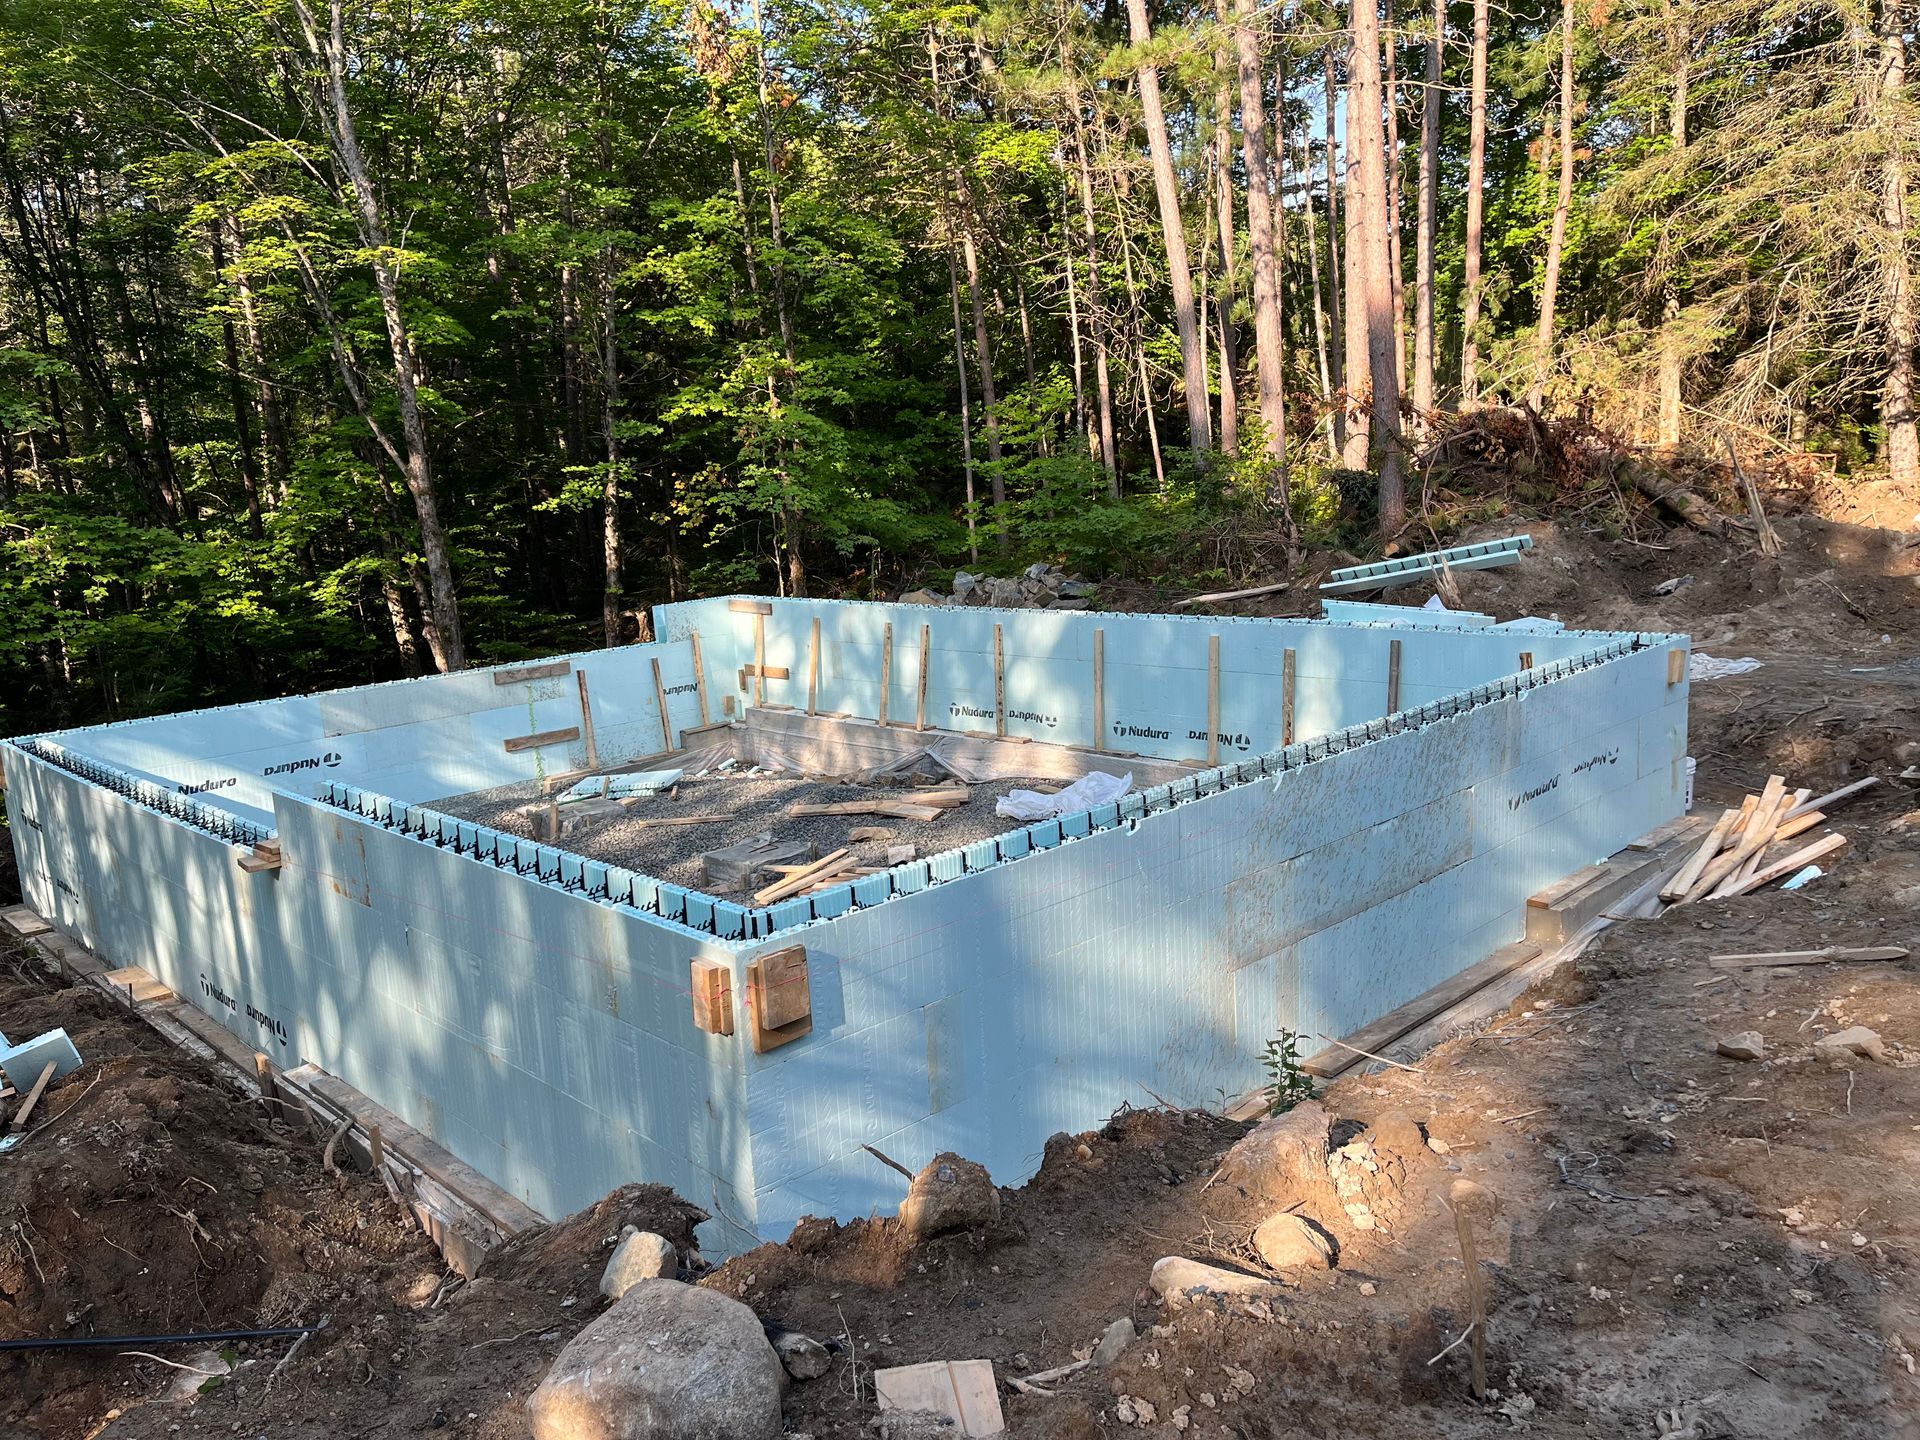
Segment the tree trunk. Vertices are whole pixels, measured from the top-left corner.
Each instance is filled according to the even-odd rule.
[[[1349,259],[1350,271],[1360,283],[1349,295],[1349,308],[1363,311],[1366,359],[1371,387],[1371,448],[1368,457],[1379,469],[1379,522],[1382,535],[1393,536],[1405,523],[1405,510],[1398,403],[1393,295],[1386,224],[1386,139],[1383,126],[1381,76],[1381,40],[1374,0],[1357,0],[1354,5],[1347,131],[1357,155],[1358,198],[1349,194],[1349,213],[1362,217],[1356,237],[1360,257]]]
[[[1090,459],[1099,460],[1099,448],[1097,434],[1086,402],[1084,350],[1070,221],[1067,219],[1063,178],[1063,208],[1061,213],[1063,275],[1068,303],[1069,332],[1071,344],[1075,428],[1087,444]]]
[[[1148,142],[1176,322],[1183,358],[1184,383],[1191,445],[1197,464],[1204,467],[1212,445],[1210,405],[1205,347],[1197,316],[1178,189],[1156,66],[1143,63],[1137,67],[1137,80]],[[1127,0],[1131,44],[1137,48],[1148,46],[1151,38],[1145,0]]]
[[[1337,449],[1344,451],[1347,433],[1345,391],[1348,382],[1344,346],[1345,331],[1343,297],[1344,275],[1340,240],[1341,224],[1340,188],[1343,169],[1337,165],[1338,147],[1334,114],[1338,106],[1335,48],[1331,43],[1324,53],[1325,127],[1325,159],[1328,229],[1328,271],[1327,280],[1330,329],[1334,342],[1331,348],[1331,372],[1335,399],[1333,423]]]
[[[603,254],[600,302],[602,328],[603,433],[607,463],[602,488],[603,633],[605,645],[610,648],[621,644],[621,618],[624,606],[619,509],[619,489],[622,461],[619,416],[621,393],[617,336],[613,253],[610,245]]]
[[[1673,447],[1681,443],[1683,410],[1682,377],[1683,358],[1676,326],[1682,309],[1677,290],[1670,277],[1662,287],[1662,320],[1657,373],[1658,413],[1657,440],[1662,446]],[[1670,110],[1670,141],[1675,155],[1684,152],[1687,144],[1688,94],[1690,75],[1690,26],[1686,20],[1675,18],[1672,0],[1666,0],[1665,9],[1676,64]]]
[[[1217,214],[1222,270],[1215,303],[1219,343],[1220,445],[1225,455],[1237,455],[1239,448],[1238,385],[1239,365],[1232,312],[1237,290],[1237,242],[1232,171],[1232,82],[1225,65],[1220,65],[1215,74],[1214,201]],[[1224,26],[1228,15],[1228,0],[1215,0],[1216,19]]]
[[[1884,127],[1883,141],[1889,148],[1883,171],[1883,218],[1888,231],[1885,287],[1888,293],[1886,331],[1888,359],[1883,398],[1883,410],[1889,478],[1897,484],[1910,487],[1920,483],[1920,421],[1916,420],[1915,381],[1916,311],[1907,224],[1908,182],[1901,148],[1910,132],[1900,115],[1904,94],[1906,54],[1900,0],[1882,0],[1882,109],[1892,122]]]
[[[1099,453],[1107,478],[1110,497],[1119,500],[1121,492],[1113,414],[1113,395],[1109,361],[1111,328],[1103,312],[1098,260],[1098,242],[1091,166],[1077,83],[1071,89],[1069,100],[1072,109],[1080,193],[1083,237],[1088,280],[1089,329],[1094,345]],[[1066,52],[1063,41],[1060,50],[1063,68],[1066,72]]]
[[[1406,389],[1406,353],[1402,219],[1403,164],[1399,133],[1399,116],[1397,70],[1397,43],[1393,33],[1393,0],[1384,0],[1386,21],[1384,104],[1386,124],[1386,141],[1389,259],[1393,298],[1397,392],[1403,394]]]
[[[346,91],[347,66],[342,0],[329,0],[329,27],[323,36],[305,0],[293,0],[310,51],[324,63],[330,110],[321,110],[331,147],[353,193],[361,237],[367,250],[389,342],[405,453],[402,473],[414,507],[425,564],[431,612],[430,641],[439,670],[459,671],[467,665],[461,619],[447,542],[439,512],[424,417],[419,404],[415,352],[398,291],[398,277],[390,258],[393,252],[384,214],[364,160]]]
[[[1474,0],[1474,23],[1471,62],[1469,165],[1466,202],[1462,320],[1461,409],[1470,411],[1478,404],[1479,392],[1477,335],[1482,286],[1482,251],[1487,123],[1487,103],[1490,0]]]
[[[1418,179],[1413,404],[1424,427],[1435,404],[1435,362],[1434,299],[1436,232],[1438,212],[1438,166],[1443,98],[1443,51],[1447,0],[1434,0],[1431,21],[1434,28],[1425,48],[1425,86]]]
[[[284,417],[279,402],[277,385],[269,375],[265,344],[252,285],[241,254],[242,238],[236,224],[233,234],[236,249],[234,283],[242,321],[241,329],[253,377],[266,440],[268,478],[276,501],[285,501],[291,473],[291,455]]]
[[[965,355],[958,272],[950,236],[946,248],[947,265],[949,269],[955,358],[960,394],[960,419],[970,560],[974,563],[979,561],[974,463],[971,434],[971,413],[970,390]]]
[[[254,415],[247,399],[239,361],[239,345],[236,327],[229,313],[222,317],[222,352],[227,381],[229,407],[232,415],[239,458],[239,466],[248,518],[248,532],[255,540],[263,537],[260,477],[254,441]],[[227,258],[222,237],[223,220],[216,216],[209,224],[209,255],[215,272],[223,281],[226,277]]]
[[[1274,243],[1259,34],[1255,0],[1235,0],[1233,33],[1236,49],[1241,108],[1241,137],[1246,171],[1248,224],[1252,265],[1259,403],[1267,453],[1280,470],[1273,478],[1281,496],[1286,496],[1284,362],[1278,272]]]
[[[1320,265],[1320,250],[1316,229],[1315,207],[1311,191],[1310,146],[1303,135],[1301,154],[1302,175],[1308,178],[1304,209],[1307,233],[1308,267],[1311,285],[1314,331],[1319,375],[1323,402],[1326,408],[1326,423],[1330,458],[1338,460],[1339,446],[1335,431],[1334,419],[1337,406],[1330,368],[1327,326]]]
[[[1574,0],[1563,0],[1559,133],[1559,178],[1557,198],[1548,245],[1535,350],[1534,377],[1529,394],[1529,404],[1536,412],[1541,408],[1552,363],[1555,308],[1573,185],[1574,26]]]

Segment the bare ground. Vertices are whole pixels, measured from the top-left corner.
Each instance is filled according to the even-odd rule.
[[[1104,1130],[1053,1142],[1039,1177],[1009,1192],[996,1229],[908,1250],[887,1223],[809,1224],[706,1278],[763,1313],[842,1345],[832,1372],[789,1393],[788,1429],[822,1439],[871,1435],[873,1367],[936,1358],[990,1358],[1003,1378],[1061,1365],[1124,1313],[1143,1333],[1115,1368],[1066,1376],[1049,1396],[1003,1395],[1013,1436],[1411,1437],[1496,1435],[1873,1437],[1920,1434],[1919,1339],[1920,988],[1910,962],[1727,973],[1707,965],[1714,953],[1920,941],[1920,835],[1889,823],[1915,805],[1912,783],[1894,781],[1836,816],[1853,843],[1819,883],[1624,923],[1478,1035],[1453,1040],[1408,1071],[1341,1080],[1323,1098],[1377,1169],[1359,1175],[1378,1225],[1357,1231],[1335,1193],[1310,1186],[1296,1200],[1339,1241],[1339,1267],[1303,1278],[1268,1313],[1163,1312],[1143,1290],[1153,1259],[1169,1253],[1247,1264],[1246,1233],[1265,1210],[1213,1175],[1242,1126],[1202,1113],[1123,1109]],[[595,1286],[610,1240],[629,1217],[679,1239],[695,1215],[663,1191],[632,1189],[497,1256],[470,1287],[449,1283],[370,1179],[321,1173],[316,1143],[276,1128],[105,1001],[0,968],[0,1029],[78,1021],[91,1064],[49,1098],[55,1125],[0,1163],[0,1328],[13,1335],[259,1323],[287,1306],[334,1318],[269,1388],[278,1345],[241,1353],[242,1371],[190,1404],[158,1402],[176,1373],[114,1353],[8,1359],[0,1435],[521,1436],[523,1398],[562,1344],[601,1307]],[[1695,749],[1706,799],[1729,799],[1776,769],[1814,786],[1907,767],[1920,697],[1913,553],[1878,535],[1792,520],[1780,563],[1679,535],[1664,552],[1550,530],[1522,567],[1464,579],[1467,601],[1504,612],[1556,610],[1570,623],[1692,630],[1710,653],[1766,660],[1753,674],[1694,686]],[[1500,1200],[1487,1245],[1493,1397],[1470,1398],[1465,1346],[1434,1360],[1465,1325],[1463,1270],[1445,1192],[1466,1176]],[[1858,1022],[1891,1041],[1890,1062],[1834,1067],[1809,1057],[1816,1036]],[[1746,1028],[1765,1035],[1769,1058],[1749,1065],[1716,1055],[1717,1039]],[[1685,572],[1695,583],[1662,600],[1646,592]],[[177,1210],[190,1210],[210,1238],[190,1242]],[[12,1235],[35,1239],[35,1255],[7,1260]]]

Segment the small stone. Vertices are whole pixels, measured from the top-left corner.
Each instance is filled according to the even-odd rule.
[[[1319,1227],[1299,1215],[1284,1212],[1269,1217],[1253,1232],[1252,1241],[1254,1249],[1268,1267],[1278,1270],[1298,1268],[1329,1269],[1334,1265],[1334,1248],[1331,1240]]]
[[[1377,1294],[1377,1286],[1372,1282],[1363,1282],[1359,1287],[1359,1292],[1362,1296],[1371,1297]]]
[[[1130,1317],[1122,1316],[1109,1325],[1091,1355],[1090,1360],[1092,1368],[1105,1368],[1113,1364],[1138,1337],[1136,1328]]]
[[[1186,1431],[1190,1424],[1191,1405],[1182,1405],[1177,1407],[1171,1412],[1170,1420],[1177,1431]]]
[[[825,1374],[832,1367],[831,1355],[826,1346],[802,1333],[784,1330],[770,1338],[783,1367],[790,1376],[797,1380],[810,1380]]]
[[[640,1231],[629,1225],[622,1231],[622,1239],[609,1260],[600,1281],[600,1291],[605,1297],[617,1301],[642,1279],[677,1278],[678,1254],[671,1243],[657,1233]]]
[[[1764,1039],[1759,1032],[1749,1030],[1726,1037],[1719,1041],[1716,1048],[1719,1055],[1741,1061],[1757,1061],[1763,1058],[1765,1053]]]
[[[1229,1365],[1224,1367],[1230,1386],[1236,1391],[1243,1394],[1251,1392],[1255,1386],[1255,1376],[1249,1371]]]
[[[986,1167],[946,1151],[936,1157],[915,1176],[898,1216],[907,1238],[916,1242],[950,1232],[985,1228],[999,1219],[1002,1201]]]
[[[1160,1259],[1153,1267],[1150,1280],[1151,1289],[1171,1306],[1179,1307],[1197,1298],[1228,1297],[1279,1299],[1285,1294],[1283,1287],[1271,1281],[1184,1258],[1171,1256]]]
[[[1860,1057],[1883,1063],[1886,1058],[1885,1044],[1877,1032],[1862,1026],[1853,1026],[1817,1040],[1813,1048],[1816,1058],[1836,1063],[1843,1062],[1850,1057]]]

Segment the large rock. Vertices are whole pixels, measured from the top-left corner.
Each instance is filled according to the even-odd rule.
[[[1877,1032],[1864,1026],[1853,1026],[1816,1040],[1813,1051],[1817,1058],[1831,1062],[1844,1062],[1856,1056],[1883,1063],[1886,1059],[1885,1044]]]
[[[782,1331],[769,1337],[785,1371],[796,1380],[811,1380],[824,1374],[831,1368],[832,1360],[831,1353],[825,1345],[800,1332]]]
[[[1284,1287],[1267,1280],[1181,1257],[1164,1257],[1154,1264],[1150,1278],[1151,1289],[1171,1306],[1177,1308],[1197,1300],[1211,1298],[1278,1299],[1286,1294]]]
[[[759,1320],[747,1306],[717,1292],[666,1279],[643,1279],[564,1348],[527,1404],[534,1440],[774,1440],[781,1432],[782,1368]]]
[[[897,603],[942,606],[950,603],[948,597],[926,588],[922,588],[903,593]]]
[[[1331,1118],[1319,1102],[1307,1099],[1281,1115],[1262,1121],[1230,1149],[1221,1167],[1220,1178],[1259,1198],[1287,1204],[1327,1184]]]
[[[937,1156],[915,1176],[898,1216],[905,1234],[915,1242],[950,1232],[983,1228],[998,1220],[1001,1208],[1000,1195],[985,1167],[947,1151]]]
[[[617,1301],[642,1279],[675,1278],[678,1272],[678,1255],[672,1243],[656,1233],[640,1231],[632,1226],[627,1226],[603,1273],[599,1287],[604,1296]]]
[[[1308,1268],[1329,1269],[1334,1265],[1334,1246],[1325,1232],[1300,1215],[1280,1213],[1271,1216],[1254,1231],[1251,1243],[1267,1267],[1277,1270]]]

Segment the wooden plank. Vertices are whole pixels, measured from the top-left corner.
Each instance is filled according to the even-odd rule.
[[[926,702],[930,657],[930,625],[924,623],[921,627],[915,729],[922,732],[927,728],[926,713]]]
[[[673,737],[666,694],[659,659],[655,656],[650,662],[664,749],[671,751],[676,748]],[[590,761],[590,768],[598,768]]]
[[[820,667],[821,624],[819,617],[815,617],[811,620],[809,649],[808,692],[806,711],[807,715],[817,715],[817,698]]]
[[[1400,707],[1400,689],[1402,658],[1402,641],[1397,638],[1390,641],[1389,665],[1387,681],[1388,690],[1387,701],[1387,711],[1389,715],[1397,713]]]
[[[1091,748],[1097,753],[1105,750],[1104,655],[1104,630],[1096,627],[1093,632],[1093,653],[1092,657],[1093,675],[1092,683],[1093,739]]]
[[[581,728],[584,739],[586,767],[589,771],[598,771],[600,767],[599,756],[594,728],[587,673],[581,669],[576,674],[581,714]],[[658,663],[656,659],[654,666],[657,684],[658,674]]]
[[[1308,1057],[1301,1065],[1307,1073],[1330,1080],[1363,1059],[1351,1049],[1380,1052],[1430,1019],[1543,953],[1540,944],[1523,941],[1504,947],[1342,1039],[1343,1046],[1329,1046]]]
[[[1726,878],[1741,868],[1761,842],[1761,833],[1773,821],[1784,792],[1784,777],[1773,774],[1750,810],[1743,805],[1744,819],[1736,825],[1737,842],[1730,851],[1713,860],[1684,898],[1684,903],[1693,903],[1713,893]]]
[[[509,754],[564,743],[569,743],[580,738],[581,733],[578,727],[567,727],[525,736],[510,737],[503,742],[504,748]]]
[[[1835,806],[1880,782],[1880,776],[1870,776],[1824,795],[1810,799],[1798,805],[1783,818],[1792,820],[1807,812],[1815,810],[1829,811]]]
[[[53,927],[41,917],[24,905],[17,905],[0,911],[0,917],[18,937],[27,938],[48,933]]]
[[[690,632],[690,639],[702,727],[712,725],[701,642],[698,630]]]
[[[1740,882],[1739,887],[1722,899],[1745,894],[1791,874],[1804,866],[1844,847],[1849,843],[1845,835],[1833,834],[1790,854],[1779,861],[1760,869],[1756,874]]]
[[[1747,968],[1780,967],[1847,962],[1889,962],[1903,960],[1911,953],[1906,947],[1886,946],[1882,947],[1829,947],[1811,951],[1761,952],[1710,956],[1709,963],[1718,968]]]
[[[928,1412],[942,1416],[965,1437],[990,1437],[1003,1435],[1006,1429],[990,1360],[938,1361],[874,1371],[875,1394],[880,1410]]]
[[[30,1120],[32,1112],[42,1096],[56,1069],[56,1062],[50,1061],[45,1064],[9,1124],[9,1132],[16,1134],[22,1132]]]
[[[803,946],[792,946],[753,958],[746,969],[754,1048],[760,1054],[802,1038],[812,1029],[810,990],[806,953]]]
[[[492,671],[493,684],[503,686],[563,676],[573,671],[571,661],[561,660]]]
[[[1676,817],[1633,841],[1626,848],[1639,851],[1661,850],[1681,840],[1690,843],[1705,834],[1713,827],[1705,815],[1689,814]]]
[[[1225,592],[1217,592],[1191,597],[1175,602],[1172,609],[1180,609],[1195,606],[1257,597],[1284,592],[1290,589],[1290,581]]]
[[[99,978],[120,994],[129,996],[135,1004],[162,1003],[176,998],[173,991],[149,972],[137,965],[128,965],[105,973]]]
[[[773,608],[770,602],[760,600],[742,599],[731,599],[728,604],[729,612],[747,614],[764,617],[772,614]]]
[[[878,710],[878,724],[885,725],[889,723],[890,694],[892,681],[893,628],[890,622],[884,625],[881,664],[880,690]]]
[[[1688,663],[1687,650],[1676,648],[1668,651],[1668,659],[1667,684],[1672,685],[1679,684],[1687,678]]]
[[[1741,810],[1727,807],[1720,819],[1693,855],[1675,876],[1661,891],[1661,898],[1670,902],[1682,898],[1703,873],[1706,867],[1725,845],[1739,819]]]
[[[1297,672],[1297,658],[1295,648],[1285,648],[1283,655],[1282,711],[1281,742],[1283,746],[1294,744],[1295,732],[1295,711]]]
[[[756,611],[753,621],[755,650],[751,670],[755,683],[755,704],[765,704],[764,682],[766,677],[765,622],[766,616],[771,613],[771,605],[763,611]],[[780,678],[785,678],[784,672]]]
[[[755,893],[753,899],[756,906],[765,906],[800,890],[811,876],[826,872],[833,865],[846,859],[851,852],[844,847],[830,853],[795,875]]]
[[[242,850],[238,857],[238,867],[245,873],[266,873],[280,870],[285,862],[279,853],[264,852],[256,848],[252,850]]]
[[[790,678],[790,671],[788,667],[763,667],[753,663],[740,667],[739,676],[739,689],[746,690],[748,678],[756,678],[756,685],[762,679],[786,680]],[[765,704],[763,700],[755,703]]]
[[[1523,672],[1533,668],[1534,660],[1533,651],[1521,651],[1519,655],[1519,670]]]
[[[1003,632],[1001,623],[994,624],[994,653],[995,709],[996,713],[995,732],[996,736],[1004,737],[1006,733]]]
[[[709,959],[694,959],[691,963],[691,986],[694,1023],[701,1031],[724,1036],[734,1034],[734,1023],[730,967],[722,962]]]
[[[1209,767],[1217,766],[1219,761],[1220,703],[1220,646],[1218,633],[1208,636],[1207,741],[1206,762]]]

